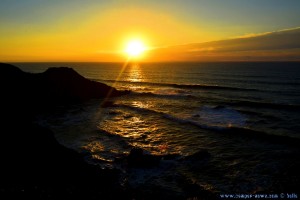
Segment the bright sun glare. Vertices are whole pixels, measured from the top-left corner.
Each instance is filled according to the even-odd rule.
[[[131,57],[137,57],[141,56],[141,54],[145,51],[145,47],[143,43],[141,42],[143,41],[137,40],[133,40],[129,41],[126,47],[126,50],[125,50],[127,54]]]

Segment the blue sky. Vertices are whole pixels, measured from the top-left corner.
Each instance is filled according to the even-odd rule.
[[[222,26],[226,26],[230,29],[236,26],[242,26],[252,28],[255,32],[297,27],[300,23],[300,0],[183,0],[158,0],[137,0],[126,1],[120,0],[116,1],[76,0],[1,0],[0,13],[1,25],[7,23],[15,23],[13,24],[26,23],[45,22],[53,20],[57,17],[63,16],[67,13],[82,12],[91,7],[98,7],[100,12],[105,9],[117,8],[127,6],[145,7],[151,9],[169,13],[192,23],[199,27],[205,21]]]

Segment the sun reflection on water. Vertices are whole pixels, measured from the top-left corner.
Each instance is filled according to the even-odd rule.
[[[134,82],[141,82],[145,79],[144,78],[143,74],[142,69],[139,64],[132,64],[128,69],[129,71],[127,81]]]
[[[136,101],[132,101],[131,105],[134,107],[141,108],[150,108],[150,105],[146,102]]]

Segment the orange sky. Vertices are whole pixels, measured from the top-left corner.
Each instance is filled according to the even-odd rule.
[[[132,39],[140,39],[146,44],[148,49],[140,59],[144,61],[166,61],[187,60],[191,61],[220,60],[244,60],[250,57],[254,59],[270,59],[278,57],[295,60],[299,59],[299,47],[293,47],[287,55],[282,54],[284,48],[264,49],[237,49],[229,51],[225,48],[230,49],[228,43],[223,51],[214,51],[221,46],[210,42],[209,46],[205,42],[228,40],[237,37],[252,34],[254,38],[260,33],[297,27],[299,21],[293,21],[293,11],[289,10],[291,16],[286,17],[286,21],[282,21],[280,25],[268,24],[266,20],[277,15],[269,16],[261,10],[258,14],[262,19],[261,23],[255,19],[252,23],[244,7],[231,0],[225,6],[220,3],[208,3],[204,1],[189,1],[185,4],[180,1],[174,1],[166,3],[158,3],[158,1],[134,1],[130,4],[125,1],[112,1],[108,3],[97,3],[93,1],[87,1],[83,5],[83,1],[64,1],[56,2],[28,0],[24,2],[7,1],[0,10],[0,61],[4,62],[29,61],[85,61],[118,62],[126,60],[125,48],[127,43]],[[195,55],[195,49],[186,48],[195,43],[203,47],[199,47]],[[235,3],[230,7],[225,7],[231,2]],[[247,5],[247,9],[251,9],[251,5]],[[258,7],[252,7],[257,11]],[[253,14],[253,18],[258,17]],[[275,7],[274,14],[277,8]]]

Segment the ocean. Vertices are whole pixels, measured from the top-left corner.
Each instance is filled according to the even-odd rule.
[[[182,180],[199,186],[205,190],[220,194],[238,193],[243,194],[251,194],[263,191],[279,193],[284,192],[299,179],[299,175],[292,173],[299,167],[300,115],[300,62],[247,62],[185,63],[53,63],[12,63],[26,72],[41,73],[49,67],[71,67],[86,78],[105,83],[120,90],[131,90],[131,94],[110,99],[112,106],[103,106],[100,99],[94,99],[83,104],[61,108],[38,117],[37,123],[50,128],[60,143],[79,152],[86,153],[86,160],[103,168],[116,168],[122,170],[123,176],[119,182],[133,188],[160,188],[180,196],[182,191]],[[133,147],[142,148],[146,153],[154,155],[174,155],[170,158],[163,159],[158,167],[148,169],[130,168],[120,161],[127,155]],[[200,151],[209,152],[205,159],[194,159],[193,155]]]

